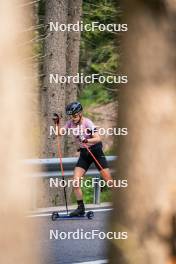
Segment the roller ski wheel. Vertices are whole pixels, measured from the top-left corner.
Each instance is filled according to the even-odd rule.
[[[59,217],[59,213],[57,212],[53,212],[51,217],[52,221],[56,221]]]
[[[86,215],[88,219],[93,219],[94,215],[94,212],[92,211],[88,211]]]

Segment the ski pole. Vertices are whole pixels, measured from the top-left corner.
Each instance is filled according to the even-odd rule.
[[[63,180],[65,181],[64,170],[62,160],[62,154],[59,138],[58,134],[57,136],[57,140],[58,150],[59,159],[60,163],[60,167]],[[68,210],[67,197],[66,188],[64,184],[64,195],[66,208],[67,214],[68,216]],[[57,125],[58,129],[59,129],[58,123]]]

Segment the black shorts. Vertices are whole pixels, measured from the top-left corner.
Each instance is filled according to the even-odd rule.
[[[98,166],[94,159],[91,155],[86,148],[81,148],[80,151],[80,156],[78,161],[76,165],[76,167],[80,167],[87,171],[92,163],[94,163],[98,170],[101,171],[101,170],[100,166]],[[101,142],[89,147],[90,150],[98,161],[103,169],[108,168],[108,166],[106,158],[104,153],[102,149],[102,144]]]

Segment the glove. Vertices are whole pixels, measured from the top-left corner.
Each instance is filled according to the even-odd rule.
[[[83,143],[88,143],[88,140],[82,135],[80,135],[79,138],[80,142]]]
[[[56,125],[58,125],[60,122],[60,118],[58,114],[54,113],[53,116],[52,120],[53,120]]]

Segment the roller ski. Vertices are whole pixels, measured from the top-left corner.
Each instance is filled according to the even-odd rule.
[[[77,208],[78,209],[76,209],[69,214],[68,213],[66,214],[60,214],[57,212],[53,212],[52,216],[52,220],[54,221],[58,219],[69,219],[73,220],[76,219],[80,219],[84,218],[91,219],[95,216],[94,215],[93,211],[88,211],[86,214],[85,209],[85,208],[83,203],[80,204],[79,203]]]
[[[93,219],[94,215],[93,211],[89,211],[83,215],[71,216],[69,215],[71,214],[59,214],[59,212],[53,212],[51,217],[53,222],[54,221],[61,219],[59,220],[76,220],[89,219],[89,220]]]

